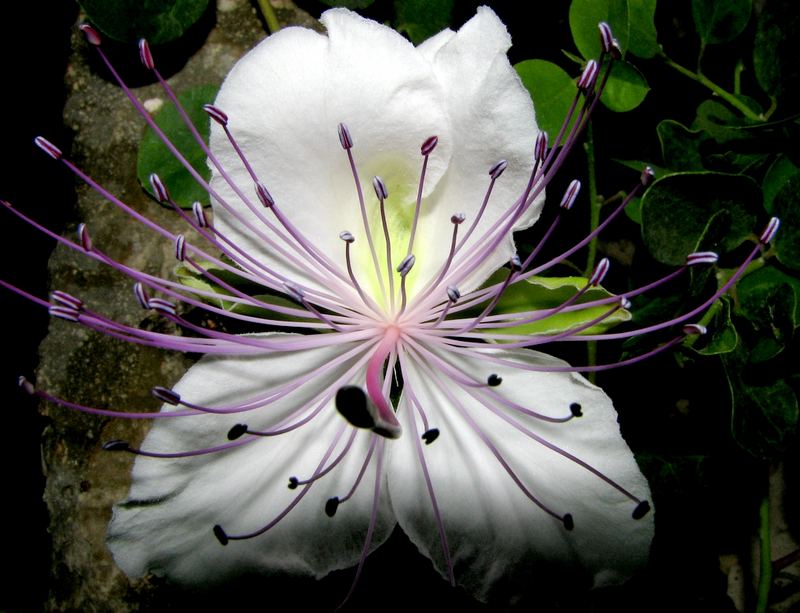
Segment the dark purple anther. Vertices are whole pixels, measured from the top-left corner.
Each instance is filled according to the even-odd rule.
[[[561,200],[560,207],[565,210],[571,209],[581,189],[581,184],[579,180],[572,180],[570,183]]]
[[[451,285],[446,288],[447,295],[450,302],[455,303],[460,299],[461,295],[459,289],[456,287]]]
[[[353,142],[351,136],[347,127],[343,122],[338,125],[338,133],[340,142],[343,149],[348,150],[353,147]]]
[[[53,302],[64,306],[79,310],[83,308],[83,302],[79,299],[67,293],[60,290],[56,290],[51,293],[51,298]]]
[[[184,235],[177,235],[175,241],[174,245],[175,249],[174,253],[177,260],[182,262],[185,258],[186,248]]]
[[[703,335],[707,333],[707,329],[705,326],[698,324],[687,324],[682,327],[683,333],[687,335]]]
[[[499,178],[508,166],[508,162],[505,160],[500,160],[492,166],[489,171],[490,177],[495,180]]]
[[[655,172],[652,167],[646,166],[643,170],[640,179],[641,184],[645,187],[649,186],[655,179]]]
[[[432,428],[422,433],[421,437],[424,441],[426,445],[430,445],[433,442],[439,437],[440,431],[436,428]]]
[[[80,223],[77,228],[77,232],[79,240],[84,250],[88,252],[92,250],[92,241],[85,223]]]
[[[452,224],[459,225],[465,221],[466,217],[467,216],[463,213],[459,213],[452,215],[450,219]]]
[[[152,173],[149,177],[149,181],[152,189],[157,200],[162,203],[166,203],[170,201],[170,196],[166,186],[156,173]]]
[[[544,131],[540,131],[536,138],[534,152],[534,161],[542,161],[545,159],[548,147],[548,134]]]
[[[372,181],[374,190],[378,199],[382,201],[388,198],[388,190],[383,180],[379,176],[375,176]]]
[[[336,514],[340,501],[338,497],[332,497],[326,501],[325,508],[325,512],[328,517],[332,517]]]
[[[651,509],[649,502],[647,500],[643,500],[636,506],[632,514],[632,518],[635,520],[641,519],[648,514]]]
[[[28,394],[32,396],[35,392],[35,389],[32,383],[23,376],[18,376],[18,384],[20,388]]]
[[[582,412],[582,405],[576,402],[572,402],[569,407],[571,414],[575,417],[582,417],[583,413]]]
[[[220,543],[220,544],[224,546],[228,544],[229,540],[227,535],[223,529],[220,525],[213,525],[213,533],[214,535]]]
[[[151,298],[148,302],[148,307],[158,312],[166,314],[176,316],[176,309],[175,305],[168,301],[163,299],[157,298]]]
[[[71,307],[56,305],[51,305],[48,310],[50,315],[62,319],[73,322],[79,322],[79,311]]]
[[[58,160],[62,157],[62,153],[60,149],[54,145],[49,141],[43,137],[38,136],[34,138],[34,142],[37,146],[54,159]]]
[[[140,305],[144,309],[149,309],[150,298],[142,283],[138,282],[133,285],[134,294],[136,298]]]
[[[200,202],[195,201],[192,205],[192,209],[195,219],[196,223],[199,228],[205,228],[209,226],[209,222],[202,205]]]
[[[438,143],[438,136],[431,136],[426,139],[421,146],[421,153],[423,156],[427,156],[434,150]]]
[[[574,521],[573,517],[569,512],[563,516],[562,520],[564,527],[567,531],[572,531],[574,528]]]
[[[593,89],[597,78],[599,68],[597,62],[594,60],[589,60],[586,65],[582,74],[577,83],[577,87],[586,93]]]
[[[410,271],[413,267],[416,259],[414,255],[412,254],[405,257],[397,267],[396,270],[402,277],[405,277]]]
[[[596,287],[600,284],[606,275],[610,267],[610,262],[607,258],[603,258],[597,265],[590,279],[589,280],[589,284]]]
[[[181,399],[180,395],[172,390],[161,386],[156,386],[151,389],[151,394],[157,399],[165,403],[175,406],[179,404]]]
[[[613,47],[614,37],[611,29],[608,23],[604,22],[600,22],[598,26],[600,34],[600,38],[601,48],[603,53],[611,53],[612,47]]]
[[[766,227],[760,236],[759,240],[761,244],[766,245],[770,243],[773,239],[780,226],[780,220],[776,217],[772,217],[769,221]]]
[[[491,387],[496,387],[501,384],[503,379],[498,374],[492,373],[494,374],[490,374],[487,380],[487,385]]]
[[[343,231],[339,234],[339,238],[345,242],[351,245],[354,241],[355,243],[355,238],[351,232],[347,231]]]
[[[155,66],[153,58],[150,50],[149,45],[145,38],[139,39],[139,48],[140,58],[143,65],[149,70],[153,70]]]
[[[718,260],[718,254],[710,251],[705,251],[703,252],[695,252],[688,255],[685,262],[687,266],[691,266],[699,264],[715,264]]]
[[[240,423],[233,426],[229,431],[227,435],[228,440],[235,440],[247,433],[248,429],[247,424]]]
[[[264,184],[259,181],[255,184],[255,188],[257,196],[259,200],[265,208],[271,208],[274,204],[274,200]]]
[[[91,26],[88,24],[84,23],[77,26],[82,32],[89,43],[93,45],[98,46],[102,43],[102,39],[97,31]]]
[[[227,114],[217,107],[211,104],[204,104],[203,109],[214,121],[223,126],[226,126],[228,122],[228,118]]]

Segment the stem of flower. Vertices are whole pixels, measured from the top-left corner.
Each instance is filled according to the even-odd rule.
[[[766,613],[767,609],[772,579],[771,545],[770,530],[770,514],[769,495],[768,492],[762,499],[759,510],[759,530],[760,552],[760,567],[757,597],[756,613]]]
[[[281,29],[280,25],[273,8],[269,0],[257,0],[257,3],[262,16],[265,21],[270,34],[274,33]]]
[[[715,83],[699,72],[694,72],[675,62],[662,53],[661,59],[669,66],[685,76],[704,86],[719,96],[739,111],[746,117],[754,121],[764,121],[763,115],[755,112],[741,100]]]
[[[593,125],[590,119],[586,127],[586,138],[585,147],[587,158],[590,211],[590,232],[594,231],[599,224],[602,201],[598,194],[596,176],[595,154],[593,136]],[[585,276],[589,275],[594,268],[597,254],[597,238],[596,236],[589,242]],[[589,341],[586,346],[587,350],[587,364],[593,367],[596,363],[597,347],[596,341]],[[596,372],[591,371],[586,375],[592,384],[596,382]]]

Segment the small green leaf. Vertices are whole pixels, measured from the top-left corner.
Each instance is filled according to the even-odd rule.
[[[79,0],[80,5],[87,15],[88,19],[104,34],[113,39],[124,42],[134,42],[144,37],[152,44],[161,44],[178,38],[202,16],[208,7],[209,0]]]
[[[600,46],[598,25],[601,21],[608,23],[623,52],[627,51],[630,33],[629,13],[627,0],[573,0],[570,6],[569,15],[569,22],[574,42],[582,56],[586,59],[597,59],[600,55],[601,50]]]
[[[727,295],[713,305],[714,312],[712,320],[708,327],[709,333],[699,337],[691,337],[697,340],[689,346],[694,351],[702,355],[719,355],[733,351],[739,343],[739,337],[737,331],[731,320],[731,302]]]
[[[648,59],[654,57],[660,50],[657,40],[657,33],[654,21],[656,6],[656,0],[629,0],[628,4],[630,28],[629,52],[639,57]]]
[[[447,27],[451,22],[454,0],[394,0],[394,4],[398,31],[406,33],[414,44],[419,44]]]
[[[680,265],[685,261],[685,257],[696,249],[712,218],[724,225],[724,233],[717,227],[718,244],[703,244],[704,249],[713,248],[721,254],[725,254],[739,245],[756,230],[756,213],[755,205],[761,201],[760,189],[753,180],[746,176],[699,172],[674,174],[656,181],[643,195],[642,216],[642,236],[652,255],[660,262],[671,265]]]
[[[740,297],[743,310],[742,314],[751,321],[760,322],[765,312],[774,311],[773,306],[768,304],[769,296],[775,293],[775,288],[785,285],[791,288],[794,293],[793,311],[787,314],[787,318],[791,321],[793,329],[800,326],[800,278],[792,276],[772,266],[766,266],[744,276],[737,284],[737,293]],[[772,315],[767,318],[773,320]],[[762,306],[768,311],[763,311]]]
[[[539,128],[547,132],[554,137],[558,132],[564,120],[577,91],[575,82],[572,77],[557,65],[547,61],[534,59],[521,62],[514,66],[524,85],[529,92],[533,101]]]
[[[641,211],[642,201],[641,197],[636,197],[631,200],[631,202],[626,206],[625,211],[627,217],[637,224],[641,224]]]
[[[800,270],[800,174],[794,174],[783,184],[774,196],[772,204],[773,213],[781,220],[781,225],[775,237],[773,244],[779,261],[785,265],[795,270]]]
[[[775,210],[774,201],[777,194],[788,180],[796,175],[800,174],[800,168],[797,167],[787,155],[780,155],[773,163],[770,167],[765,176],[762,184],[762,188],[764,197],[764,207],[768,214],[773,215]]]
[[[752,9],[752,0],[692,0],[692,12],[696,29],[702,41],[706,44],[714,44],[727,42],[733,39],[743,31],[749,20]]]
[[[148,128],[140,143],[137,162],[137,176],[144,189],[153,196],[149,180],[150,173],[157,173],[167,187],[174,201],[183,208],[191,208],[193,201],[199,201],[205,205],[210,204],[208,193],[194,180],[190,174],[170,152],[152,130]],[[198,173],[208,181],[211,172],[206,164],[206,155],[197,143],[172,104],[165,104],[153,117],[156,123],[183,154]],[[209,118],[202,108],[204,104],[214,101],[218,87],[207,85],[188,90],[178,95],[179,100],[202,137],[207,143],[209,131]]]
[[[612,66],[611,73],[601,96],[601,102],[609,109],[616,112],[627,112],[636,108],[641,104],[649,91],[649,87],[643,75],[631,64],[621,60],[615,62]]]
[[[656,131],[661,144],[662,156],[666,167],[679,171],[698,171],[704,169],[703,158],[700,152],[704,142],[709,139],[708,133],[701,130],[692,130],[673,120],[668,119],[660,122],[657,127]]]
[[[759,15],[753,49],[753,66],[755,75],[762,89],[771,97],[792,108],[796,106],[800,89],[800,73],[797,60],[800,55],[800,13],[795,0],[774,0],[763,4],[763,9]]]

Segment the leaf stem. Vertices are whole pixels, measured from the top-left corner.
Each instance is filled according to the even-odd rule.
[[[602,199],[598,196],[595,155],[593,135],[593,123],[589,121],[586,128],[586,141],[584,145],[587,157],[589,195],[590,205],[590,232],[594,231],[600,223],[600,211],[602,204]],[[591,275],[595,266],[597,254],[597,236],[589,242],[585,274],[586,278]],[[595,341],[589,341],[587,345],[587,361],[590,366],[596,365],[597,346]],[[596,372],[588,372],[588,378],[591,383],[595,383]]]
[[[257,3],[262,16],[266,23],[269,33],[274,33],[281,29],[281,27],[275,13],[274,9],[269,0],[257,0]]]
[[[667,65],[674,69],[685,76],[699,83],[709,89],[742,113],[746,117],[754,121],[763,121],[763,116],[754,111],[742,101],[735,96],[718,85],[699,72],[694,72],[675,62],[662,53],[661,57]]]
[[[766,613],[767,609],[772,579],[771,544],[770,531],[770,519],[769,514],[770,508],[768,494],[762,499],[759,511],[760,567],[757,596],[756,613]]]

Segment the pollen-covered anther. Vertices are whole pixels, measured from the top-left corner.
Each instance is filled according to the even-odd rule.
[[[374,190],[378,199],[382,201],[388,198],[388,189],[383,181],[380,176],[375,176],[372,181]]]
[[[143,38],[139,40],[138,46],[139,46],[140,59],[145,68],[149,70],[153,70],[155,66],[154,60],[148,43],[146,39]]]
[[[151,173],[149,177],[149,181],[157,201],[161,203],[167,203],[170,201],[170,197],[168,189],[159,176],[155,173]]]
[[[149,306],[150,301],[150,297],[148,293],[141,282],[136,282],[133,286],[134,295],[142,308],[145,309],[151,308]]]
[[[84,35],[87,41],[92,45],[97,46],[102,43],[102,39],[98,32],[94,28],[88,24],[82,22],[78,27]]]
[[[258,181],[255,185],[256,194],[258,198],[262,205],[266,208],[271,208],[275,204],[274,200],[272,196],[266,187],[262,182]]]
[[[438,143],[438,136],[430,136],[425,140],[421,146],[421,154],[424,156],[428,156],[434,150]]]
[[[227,434],[228,440],[235,440],[246,434],[248,430],[248,425],[239,423],[230,428]]]
[[[577,83],[577,87],[586,93],[593,89],[596,81],[599,69],[597,62],[594,60],[589,60],[586,65]]]
[[[92,243],[90,235],[87,227],[85,223],[80,223],[77,228],[77,232],[79,240],[83,249],[88,252],[92,250]]]
[[[41,136],[34,137],[34,142],[40,149],[46,153],[51,157],[57,160],[61,158],[63,154],[61,150],[45,138]]]
[[[19,376],[17,380],[19,387],[25,392],[30,395],[35,395],[35,387],[27,378],[23,376]]]
[[[560,207],[565,210],[570,210],[581,190],[581,182],[576,179],[570,182],[564,194],[560,203]]]
[[[339,233],[339,238],[345,242],[349,244],[351,244],[355,242],[355,238],[353,234],[351,232],[347,231],[343,231]]]
[[[546,131],[542,131],[537,135],[534,147],[534,161],[543,161],[546,156],[548,148],[548,135]]]
[[[499,178],[504,172],[508,165],[507,160],[503,159],[497,162],[490,168],[489,173],[490,177],[495,180]]]
[[[446,289],[447,296],[451,303],[455,303],[461,298],[461,294],[457,287],[449,285]]]
[[[435,441],[439,437],[440,433],[439,428],[430,428],[424,432],[421,436],[422,440],[424,441],[426,445],[429,445]]]
[[[175,406],[179,404],[181,400],[181,395],[171,389],[161,386],[154,386],[151,390],[151,395],[162,402]]]
[[[651,506],[647,500],[643,500],[639,502],[632,513],[632,518],[635,520],[639,520],[646,516],[649,512],[651,510]]]
[[[451,216],[450,220],[454,225],[458,225],[462,224],[465,220],[467,216],[463,213],[458,213]]]
[[[413,267],[416,260],[415,256],[412,254],[405,257],[400,263],[397,267],[396,270],[403,278],[410,272]]]
[[[685,324],[682,328],[683,333],[686,335],[705,335],[707,332],[707,328],[700,324],[690,323],[692,324]]]
[[[218,107],[214,105],[210,104],[205,104],[202,109],[217,123],[222,126],[226,126],[228,122],[228,118],[227,114]]]
[[[210,226],[208,219],[201,203],[195,200],[192,205],[192,210],[196,223],[199,228],[206,228]]]
[[[769,244],[773,239],[780,226],[780,220],[776,217],[772,217],[769,221],[767,225],[762,233],[759,238],[759,242],[763,245]]]
[[[503,379],[498,375],[492,372],[487,379],[487,385],[491,387],[497,387],[502,383]]]
[[[49,315],[72,322],[78,322],[79,320],[80,314],[78,310],[72,307],[56,305],[51,305],[48,309]]]
[[[686,258],[685,265],[690,266],[701,264],[713,264],[717,262],[719,258],[717,253],[710,251],[705,251],[701,252],[696,252],[689,254]]]
[[[343,149],[348,150],[353,147],[353,141],[351,137],[350,133],[347,127],[343,122],[338,125],[338,134],[341,145]]]
[[[610,262],[607,258],[603,258],[597,265],[589,281],[589,285],[597,287],[603,280],[608,272],[610,268]]]
[[[181,262],[184,261],[186,253],[186,241],[184,235],[181,234],[176,236],[174,243],[174,254],[177,260]]]
[[[80,310],[83,306],[83,301],[67,293],[60,290],[54,290],[51,294],[51,298],[54,303]]]
[[[643,187],[647,187],[655,180],[656,176],[654,169],[650,166],[645,166],[640,176],[640,181]]]
[[[152,309],[158,312],[163,314],[175,316],[177,314],[176,307],[174,304],[166,300],[158,298],[151,298],[148,302],[148,308]]]

